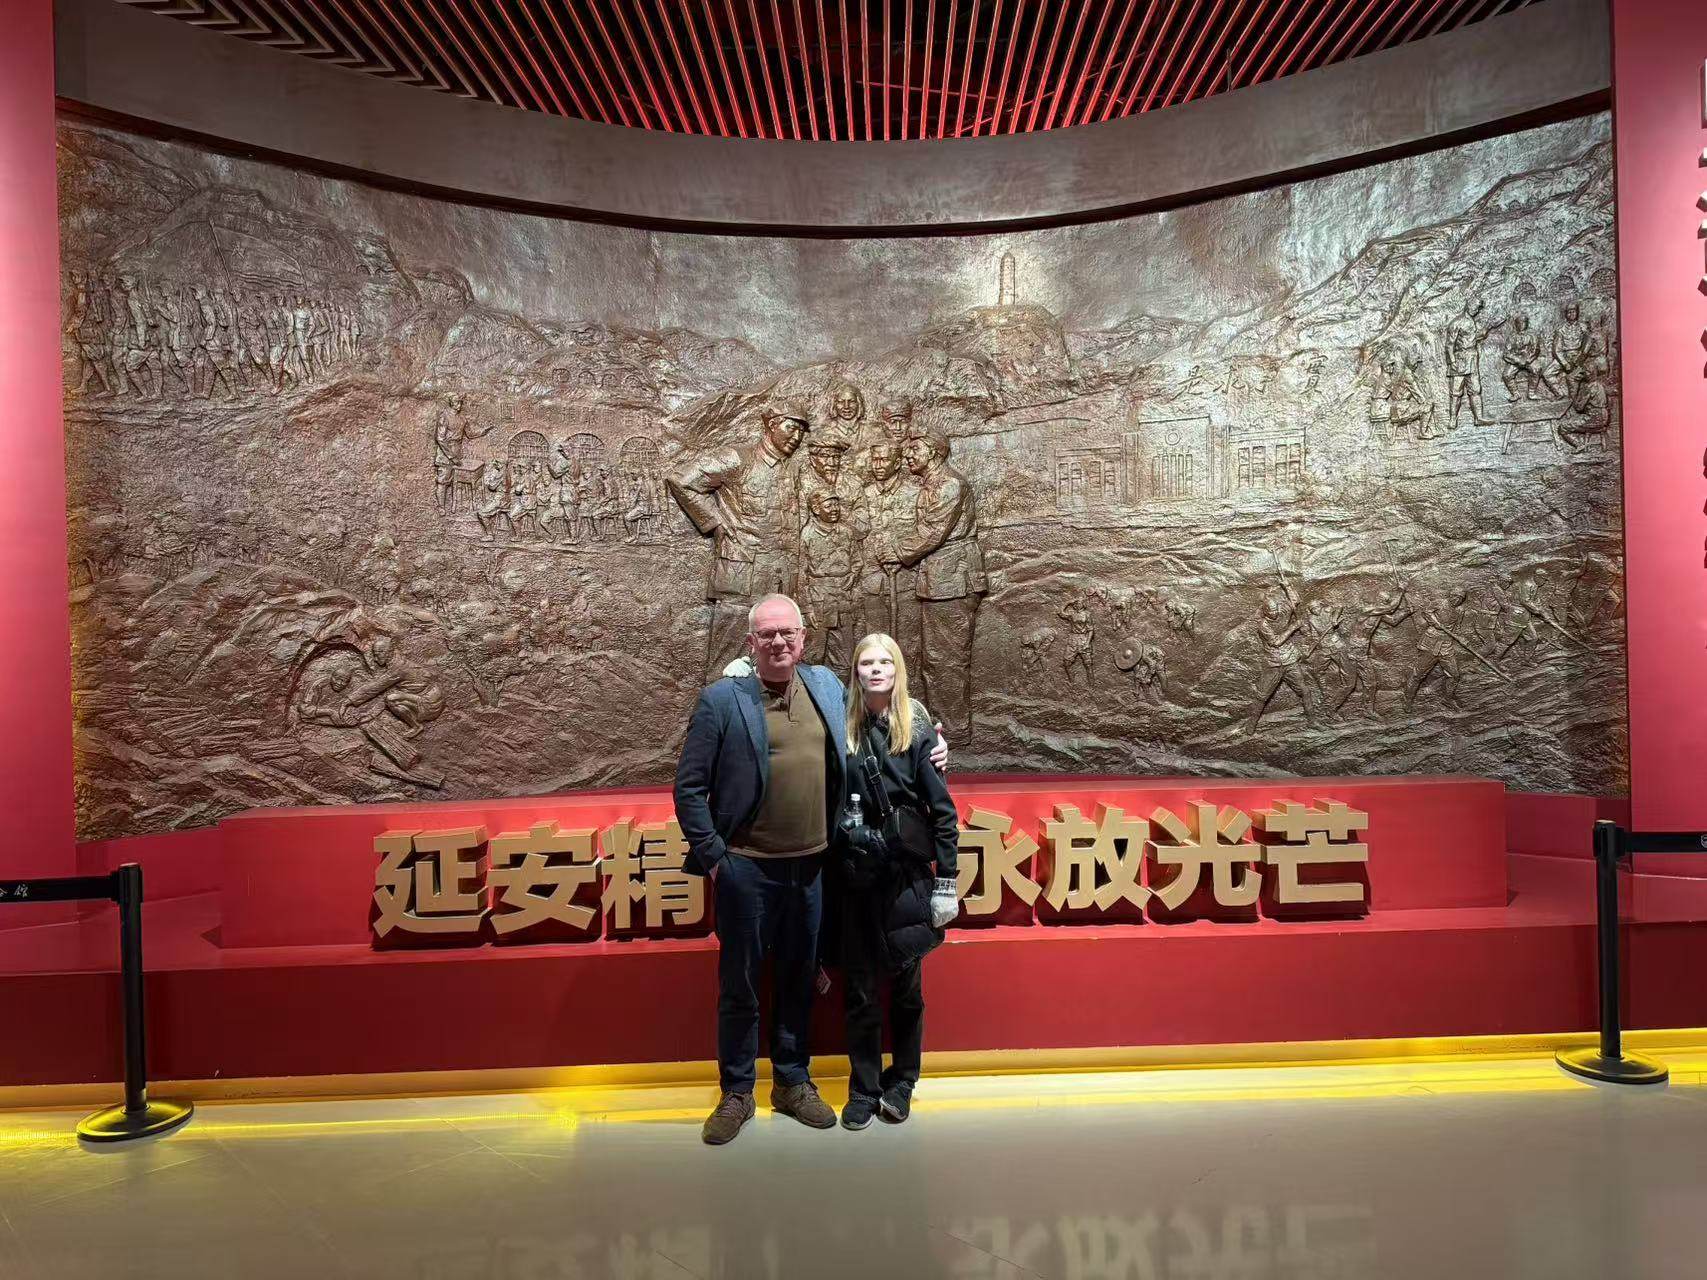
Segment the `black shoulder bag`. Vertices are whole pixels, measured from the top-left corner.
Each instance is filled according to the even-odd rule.
[[[896,806],[888,798],[878,754],[878,747],[868,723],[865,732],[866,754],[858,760],[862,782],[871,790],[872,813],[892,855],[900,862],[934,864],[934,849],[931,827],[913,805]]]

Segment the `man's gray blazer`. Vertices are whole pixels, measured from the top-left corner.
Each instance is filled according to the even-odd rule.
[[[720,679],[702,691],[692,715],[679,760],[674,787],[675,813],[689,846],[685,869],[696,874],[707,874],[727,853],[729,839],[752,823],[768,786],[769,745],[762,688],[756,675]],[[846,691],[839,678],[827,667],[803,664],[796,670],[825,726],[827,833],[834,833],[839,825],[844,804],[846,759]]]

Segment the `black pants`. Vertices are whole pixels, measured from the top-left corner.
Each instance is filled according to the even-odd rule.
[[[850,1061],[850,1094],[878,1098],[883,1089],[894,1083],[916,1084],[920,1076],[923,1030],[922,962],[916,960],[895,973],[888,971],[884,954],[882,909],[878,893],[864,890],[847,890],[842,893],[842,950],[847,1049]],[[892,1065],[882,1070],[882,985],[888,986],[892,1043]]]
[[[715,884],[716,930],[720,945],[719,961],[718,1048],[721,1088],[726,1092],[753,1092],[759,1039],[759,994],[764,958],[773,958],[770,1054],[775,1082],[786,1086],[809,1080],[808,1030],[822,911],[822,855],[782,859],[757,859],[731,853],[719,863]]]

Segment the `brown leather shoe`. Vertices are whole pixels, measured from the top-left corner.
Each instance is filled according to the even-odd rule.
[[[814,1084],[809,1081],[794,1086],[774,1086],[771,1095],[771,1108],[781,1114],[788,1115],[813,1128],[826,1129],[834,1127],[836,1123],[836,1114],[821,1098]]]
[[[708,1145],[722,1145],[732,1140],[747,1121],[754,1117],[756,1107],[752,1093],[725,1092],[702,1128],[702,1140]]]

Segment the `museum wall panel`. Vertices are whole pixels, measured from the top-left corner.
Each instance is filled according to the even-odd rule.
[[[815,656],[837,661],[865,629],[895,630],[954,745],[956,769],[1105,773],[1480,773],[1532,790],[1614,793],[1625,787],[1618,394],[1610,125],[1598,114],[1344,173],[1119,221],[979,236],[861,240],[722,237],[596,225],[426,199],[68,120],[59,128],[79,836],[86,839],[204,825],[244,807],[503,795],[667,780],[697,686],[732,653],[753,591],[786,584],[809,604]]]

